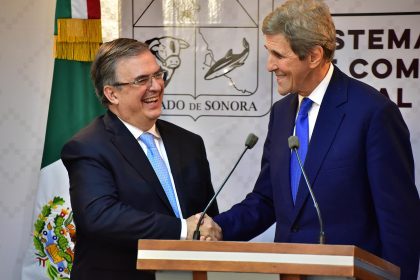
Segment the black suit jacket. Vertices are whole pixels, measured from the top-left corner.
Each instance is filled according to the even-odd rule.
[[[103,116],[99,117],[73,137],[63,148],[61,158],[68,171],[70,180],[70,196],[77,232],[74,263],[71,276],[72,279],[154,279],[154,274],[136,271],[137,239],[180,239],[181,221],[175,216],[158,178],[138,142],[120,120],[110,110]],[[166,121],[158,120],[156,124],[165,146],[177,192],[182,213],[185,218],[202,211],[214,193],[211,181],[210,172],[203,141],[201,137]],[[209,215],[218,214],[217,206],[215,203],[209,210]]]

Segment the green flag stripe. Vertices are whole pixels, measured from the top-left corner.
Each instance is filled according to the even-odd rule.
[[[71,10],[71,0],[58,0],[56,1],[55,20],[54,31],[54,35],[57,35],[57,19],[64,18],[70,18],[72,17]]]
[[[105,111],[96,96],[90,78],[90,69],[91,63],[65,60],[55,59],[54,71],[50,101],[43,157],[41,167],[42,168],[58,160],[60,157],[62,147],[76,132],[89,123],[92,119]]]

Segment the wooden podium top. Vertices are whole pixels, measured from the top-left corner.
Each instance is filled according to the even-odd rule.
[[[138,247],[137,269],[146,270],[173,270],[198,271],[245,272],[264,273],[288,275],[317,275],[347,277],[354,277],[358,279],[399,279],[400,272],[398,267],[378,257],[355,246],[343,245],[330,245],[283,243],[220,242],[155,240],[139,240]]]

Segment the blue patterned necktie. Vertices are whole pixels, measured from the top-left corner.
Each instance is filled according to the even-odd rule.
[[[312,105],[312,101],[308,98],[303,98],[300,107],[295,126],[295,134],[299,140],[299,146],[298,153],[301,160],[302,164],[304,164],[308,147],[309,141],[309,131],[308,112]],[[291,191],[294,204],[295,203],[298,190],[299,186],[299,182],[301,177],[301,170],[295,153],[291,153],[290,170],[290,177]]]
[[[179,219],[179,213],[176,201],[176,199],[173,187],[167,167],[164,161],[160,155],[155,143],[153,135],[149,133],[145,132],[139,137],[142,142],[147,146],[147,156],[161,184],[165,192],[175,214]]]

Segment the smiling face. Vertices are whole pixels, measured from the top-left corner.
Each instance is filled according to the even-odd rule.
[[[136,85],[130,84],[122,86],[114,86],[108,85],[104,87],[104,93],[110,102],[109,109],[123,120],[145,131],[151,128],[159,117],[162,111],[162,104],[164,88],[164,83],[163,79],[152,78],[146,85]],[[122,59],[116,64],[116,78],[119,83],[131,82],[142,77],[147,77],[160,71],[160,67],[157,63],[155,58],[151,52],[146,51],[136,56]]]
[[[303,96],[309,95],[316,85],[311,84],[313,66],[310,60],[312,56],[309,55],[301,61],[291,48],[289,43],[283,35],[279,34],[273,35],[264,35],[265,39],[265,46],[268,52],[267,66],[267,70],[274,73],[276,77],[278,85],[278,92],[283,96],[289,93],[297,93]]]

